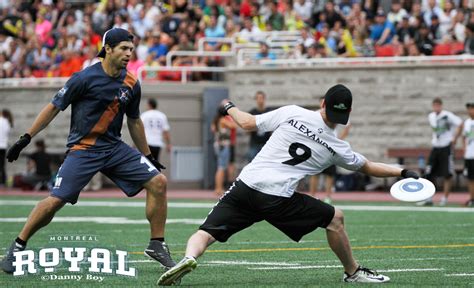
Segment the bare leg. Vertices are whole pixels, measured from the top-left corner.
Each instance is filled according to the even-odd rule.
[[[147,191],[146,204],[146,216],[150,224],[151,238],[155,238],[164,237],[166,217],[167,217],[167,198],[166,194],[167,180],[163,174],[159,174],[153,178],[144,185]]]
[[[444,197],[447,199],[450,193],[451,189],[452,179],[450,178],[445,178],[443,184]]]
[[[188,241],[185,256],[187,257],[191,257],[198,258],[204,253],[208,246],[209,246],[216,241],[210,234],[202,230],[199,230],[191,236]]]
[[[225,173],[224,169],[220,168],[218,168],[215,175],[215,193],[219,196],[221,196],[223,194],[224,190],[224,179]]]
[[[25,224],[18,237],[26,242],[32,236],[41,228],[49,224],[53,218],[56,212],[60,210],[65,204],[61,199],[52,196],[48,196],[48,197],[40,201],[31,212]]]
[[[232,183],[235,179],[235,164],[233,163],[229,163],[227,170],[227,179],[228,183]]]
[[[346,273],[352,275],[357,269],[359,265],[353,257],[349,239],[346,232],[344,228],[344,216],[341,210],[336,208],[335,216],[329,225],[326,229],[327,236],[328,242],[332,250],[336,255],[339,259],[344,267]]]
[[[310,176],[309,191],[311,196],[314,197],[316,196],[317,188],[318,190],[319,179],[319,175],[312,175]]]
[[[326,198],[332,199],[332,195],[334,184],[334,176],[328,175],[326,175],[326,188],[325,186],[326,192]]]

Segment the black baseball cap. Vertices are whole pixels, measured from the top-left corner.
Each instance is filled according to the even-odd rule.
[[[466,103],[466,108],[474,107],[474,101],[471,101],[469,102]]]
[[[127,30],[120,28],[112,28],[104,33],[103,39],[102,42],[103,47],[97,55],[97,57],[105,58],[106,53],[105,49],[105,45],[110,45],[108,46],[114,47],[119,43],[123,41],[133,41],[133,35],[128,32]]]
[[[343,124],[347,124],[351,110],[352,102],[352,94],[350,90],[345,86],[341,84],[337,84],[329,89],[326,93],[324,98],[326,107],[325,109],[328,120],[333,123]]]

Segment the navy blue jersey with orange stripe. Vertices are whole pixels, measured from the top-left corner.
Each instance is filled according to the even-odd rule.
[[[121,131],[124,113],[128,117],[136,119],[140,117],[139,104],[140,104],[141,92],[140,84],[136,77],[125,69],[123,69],[119,77],[115,78],[108,75],[104,72],[101,61],[75,74],[69,79],[65,85],[53,98],[52,104],[61,110],[65,110],[71,104],[71,120],[67,146],[72,150],[107,150],[113,148],[121,139]]]

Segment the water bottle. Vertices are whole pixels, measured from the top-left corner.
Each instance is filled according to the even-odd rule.
[[[418,167],[421,174],[423,175],[426,167],[425,163],[425,159],[423,155],[419,155],[418,160]]]

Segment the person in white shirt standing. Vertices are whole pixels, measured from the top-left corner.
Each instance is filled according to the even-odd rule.
[[[463,145],[464,154],[465,162],[465,175],[468,180],[468,188],[470,196],[470,199],[467,201],[466,206],[473,207],[474,205],[474,102],[468,102],[466,106],[470,118],[466,119],[462,127]]]
[[[160,153],[162,148],[166,145],[166,149],[168,153],[171,151],[170,132],[170,128],[167,117],[165,114],[157,109],[157,101],[154,99],[149,99],[147,105],[148,103],[147,111],[141,114],[141,119],[144,125],[145,133],[148,144],[152,154],[155,158],[155,159],[159,160]]]
[[[229,114],[240,127],[246,130],[273,131],[272,135],[250,164],[244,167],[236,181],[213,208],[197,232],[189,238],[185,256],[178,264],[163,274],[158,281],[158,285],[172,285],[178,283],[184,275],[192,271],[197,265],[196,258],[202,255],[209,245],[217,241],[226,242],[230,236],[256,223],[265,220],[297,243],[305,235],[319,228],[325,228],[329,245],[341,262],[345,270],[343,282],[381,283],[390,281],[389,277],[379,274],[375,271],[360,266],[353,256],[349,240],[344,227],[344,217],[341,210],[308,195],[294,192],[300,179],[308,175],[318,174],[333,164],[378,177],[390,177],[419,178],[416,172],[381,163],[373,163],[360,154],[353,151],[349,143],[337,138],[334,129],[337,124],[347,124],[352,104],[352,94],[347,87],[339,84],[328,89],[319,111],[311,111],[295,105],[286,106],[260,115],[254,115],[241,111],[230,101],[225,104],[223,111]]]
[[[7,109],[3,109],[0,116],[0,185],[5,185],[7,177],[6,173],[5,164],[5,160],[6,150],[8,146],[8,142],[9,136],[10,131],[13,126],[13,118],[11,112]]]
[[[450,112],[443,109],[443,101],[439,98],[435,98],[432,102],[432,107],[433,111],[428,116],[429,123],[433,131],[432,136],[432,150],[429,157],[429,161],[425,171],[426,178],[434,182],[439,177],[444,177],[443,186],[444,193],[439,205],[444,207],[447,203],[451,188],[452,182],[452,177],[454,174],[454,162],[453,157],[455,144],[457,139],[456,132],[458,128],[462,123],[462,119]],[[427,200],[419,203],[419,205],[433,205],[432,199]]]

